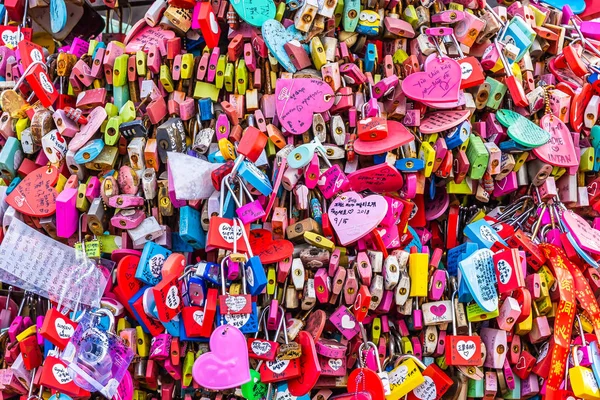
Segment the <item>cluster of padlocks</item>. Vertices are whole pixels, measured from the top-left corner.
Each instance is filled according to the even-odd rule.
[[[122,24],[135,3],[107,0],[102,5],[76,0],[5,0],[0,9],[0,220],[0,399],[231,400],[436,400],[497,399],[600,400],[600,272],[600,24],[600,2],[593,0],[500,1],[468,0],[154,0],[141,20]],[[108,10],[106,20],[97,13],[98,5]],[[120,17],[117,33],[111,13]]]

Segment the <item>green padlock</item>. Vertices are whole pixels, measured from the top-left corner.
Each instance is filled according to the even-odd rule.
[[[268,385],[260,381],[260,373],[250,368],[250,381],[246,383],[241,386],[241,392],[243,397],[248,400],[258,400],[267,396],[268,389]]]

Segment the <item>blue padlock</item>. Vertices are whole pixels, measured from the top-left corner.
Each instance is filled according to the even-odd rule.
[[[180,207],[179,227],[181,239],[187,243],[187,244],[195,249],[203,249],[206,245],[206,233],[202,230],[201,223],[201,215],[199,211],[189,206]]]
[[[136,269],[135,277],[145,283],[153,286],[159,283],[162,278],[161,271],[164,261],[173,252],[153,242],[146,242],[139,261],[137,271]]]

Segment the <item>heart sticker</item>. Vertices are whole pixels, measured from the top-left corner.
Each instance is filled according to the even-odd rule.
[[[341,324],[342,328],[347,329],[354,329],[356,325],[356,322],[348,315],[343,315],[341,319]]]
[[[52,368],[52,372],[54,376],[54,377],[59,384],[64,385],[69,383],[73,380],[72,379],[68,371],[66,366],[60,363],[56,363]]]
[[[264,341],[256,340],[252,342],[251,347],[252,351],[257,355],[263,355],[267,354],[271,351],[272,347],[271,343]]]
[[[330,368],[334,371],[340,370],[338,369],[341,368],[343,364],[343,361],[340,359],[333,359],[333,358],[328,360],[328,364]]]
[[[538,147],[547,143],[550,139],[550,133],[541,128],[530,120],[511,110],[501,109],[496,114],[497,121],[505,127],[508,128],[507,133],[509,137],[519,144],[526,147]]]
[[[202,326],[204,320],[204,316],[205,314],[203,310],[195,310],[193,314],[193,319],[198,325]]]
[[[570,131],[566,124],[557,117],[551,114],[546,114],[541,118],[539,123],[541,128],[550,133],[550,138],[547,143],[534,149],[533,152],[538,158],[547,163],[560,167],[571,167],[579,165],[579,161]]]
[[[600,254],[600,231],[591,227],[587,222],[587,221],[569,209],[563,213],[562,220],[571,233],[576,242],[584,250],[596,254]]]
[[[458,101],[461,78],[461,68],[459,63],[452,59],[444,57],[437,57],[425,64],[425,72],[416,72],[409,75],[402,81],[402,90],[406,96],[417,101],[442,102],[454,102]]]
[[[471,340],[467,341],[462,340],[458,341],[456,345],[456,349],[459,353],[465,360],[469,360],[475,354],[476,348],[476,344]]]
[[[3,26],[4,30],[0,36],[2,43],[0,44],[10,46],[13,48],[17,46],[20,41],[24,39],[24,35],[22,31],[20,35],[19,35],[16,28],[13,30],[11,30],[12,27]]]
[[[234,388],[250,381],[249,362],[246,339],[244,335],[238,328],[228,325],[221,325],[214,330],[210,337],[209,343],[211,351],[203,354],[194,361],[192,373],[194,381],[201,386],[213,390],[220,390]]]
[[[267,368],[270,370],[275,374],[280,374],[285,371],[285,370],[288,366],[290,362],[290,360],[276,360],[272,361],[268,361],[265,363]]]
[[[234,229],[232,225],[224,222],[219,225],[219,232],[221,236],[225,241],[229,243],[233,243],[234,241]],[[239,240],[243,233],[242,232],[242,228],[238,227],[235,231],[235,241]]]
[[[233,312],[238,312],[243,309],[246,305],[247,301],[245,297],[241,296],[227,296],[225,303],[229,309]]]
[[[414,140],[414,137],[410,131],[400,122],[392,120],[387,120],[388,128],[388,133],[387,137],[381,140],[373,141],[365,141],[357,138],[354,143],[354,149],[357,154],[364,155],[374,155],[384,153],[395,149]]]
[[[305,133],[312,127],[313,113],[320,113],[328,111],[333,106],[335,97],[333,90],[328,84],[321,80],[308,78],[294,78],[292,79],[277,79],[275,93],[277,114],[282,125],[285,129],[293,134],[298,135]]]
[[[254,255],[258,256],[263,264],[269,264],[281,261],[291,256],[294,250],[294,246],[290,241],[282,239],[273,240],[271,232],[265,229],[255,229],[250,232],[249,241],[253,251]]]
[[[336,233],[342,246],[352,243],[365,236],[375,229],[386,215],[388,204],[384,197],[377,195],[371,195],[364,198],[355,192],[345,192],[334,200],[330,206],[328,211],[332,226]]]
[[[420,385],[414,389],[413,393],[418,399],[423,400],[435,400],[437,397],[437,389],[435,384],[432,378],[428,376],[424,376],[425,382]]]
[[[254,286],[254,282],[255,282],[254,278],[254,274],[252,268],[249,266],[248,266],[245,271],[246,271],[246,279],[249,285],[250,286]]]
[[[284,47],[285,44],[294,40],[304,40],[303,35],[292,26],[287,29],[278,21],[274,19],[269,19],[262,24],[262,36],[269,50],[283,68],[285,68],[288,72],[295,73],[297,70],[291,61]]]
[[[225,322],[228,325],[233,326],[239,329],[245,325],[249,321],[250,317],[252,314],[224,314]]]
[[[498,277],[499,281],[503,284],[507,284],[509,282],[512,275],[512,268],[508,262],[506,260],[500,259],[497,264],[496,266],[498,271]]]
[[[230,3],[241,19],[253,26],[260,27],[268,20],[275,18],[276,12],[276,6],[272,0],[232,0]]]
[[[430,307],[430,311],[435,315],[439,317],[440,317],[445,314],[445,313],[447,310],[446,306],[444,304],[440,304],[440,305]]]
[[[169,308],[174,310],[178,308],[181,302],[181,300],[177,286],[171,286],[168,291],[167,294],[166,298],[165,303]]]
[[[6,198],[6,202],[18,211],[26,215],[33,217],[46,217],[55,213],[57,192],[54,186],[58,179],[58,169],[52,166],[39,168],[25,176],[25,177]]]
[[[370,190],[377,193],[391,192],[399,190],[404,184],[402,176],[398,170],[386,163],[370,166],[372,167],[363,168],[351,173],[347,177],[350,183],[350,187],[355,191],[360,192],[366,190]]]
[[[60,339],[68,339],[72,337],[75,331],[75,328],[71,325],[67,323],[66,322],[63,318],[57,318],[54,323],[56,331]]]

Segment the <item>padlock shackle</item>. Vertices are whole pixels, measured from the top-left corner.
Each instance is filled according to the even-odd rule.
[[[283,327],[284,338],[285,344],[289,344],[289,340],[287,332],[287,328],[284,326],[285,322],[285,311],[281,305],[278,307],[281,314],[281,316],[280,321],[278,325],[274,339],[275,342],[278,338],[281,330]]]
[[[34,61],[27,67],[19,79],[15,84],[13,88],[14,91],[16,92],[27,76],[31,70],[35,65],[41,65],[44,69],[46,73],[48,72],[47,67],[43,62],[39,61]],[[27,4],[29,2],[26,0]]]
[[[114,334],[115,318],[114,316],[108,309],[104,308],[100,308],[92,312],[90,312],[91,315],[95,317],[99,317],[106,316],[109,320],[109,325],[107,330],[106,331]]]
[[[376,361],[379,373],[383,372],[377,346],[372,342],[371,341],[362,342],[359,348],[359,362],[361,363],[361,367],[363,368],[365,367],[365,363],[364,358],[366,358],[366,356],[363,357],[362,354],[365,351],[365,347],[370,347],[374,350],[375,356]],[[367,353],[369,349],[366,349]]]
[[[451,297],[451,314],[452,320],[453,336],[457,336],[456,318],[455,303],[454,301],[458,292],[458,289],[455,289]]]
[[[587,346],[587,343],[585,338],[585,334],[581,320],[580,316],[576,314],[575,317],[577,319],[578,325],[579,334],[582,340],[582,346]]]
[[[248,257],[246,258],[250,258],[254,257],[254,255],[252,251],[248,236],[245,230],[243,222],[238,218],[234,218],[234,221],[238,221],[237,222],[241,228],[242,234],[242,238],[243,236],[247,249]],[[234,238],[235,242],[237,242],[237,240],[235,240],[236,236],[234,230]],[[244,269],[243,273],[245,274],[245,269],[243,268]]]
[[[410,359],[414,361],[417,366],[423,370],[425,370],[427,367],[424,363],[415,356],[413,355],[407,354],[403,354],[405,355],[401,355],[397,361],[395,362],[400,363],[405,360]]]

